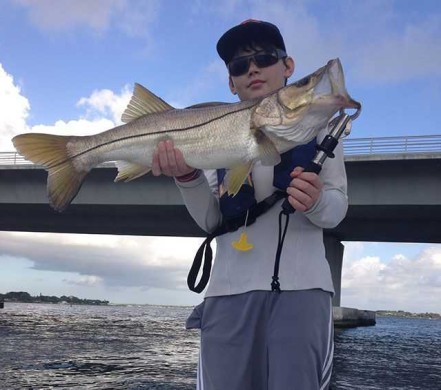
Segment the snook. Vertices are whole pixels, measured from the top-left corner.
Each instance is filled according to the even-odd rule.
[[[12,139],[15,149],[27,159],[48,169],[47,191],[51,206],[58,211],[63,211],[77,194],[87,173],[98,164],[115,160],[118,170],[115,181],[130,181],[150,172],[153,153],[160,140],[172,139],[175,146],[181,150],[188,165],[202,169],[230,168],[225,183],[229,193],[236,194],[250,170],[253,163],[260,160],[262,164],[273,166],[280,162],[280,154],[296,146],[310,141],[324,128],[335,113],[344,108],[361,108],[360,104],[352,99],[346,91],[343,72],[339,59],[335,59],[312,74],[265,97],[231,104],[203,104],[184,109],[176,109],[140,85],[136,83],[133,96],[121,119],[126,124],[92,136],[62,136],[33,133],[18,135]]]

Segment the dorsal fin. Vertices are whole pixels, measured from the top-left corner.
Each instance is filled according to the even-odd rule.
[[[173,107],[141,85],[137,83],[135,83],[133,94],[131,99],[126,109],[122,115],[121,119],[123,123],[128,123],[143,116],[148,115],[154,113],[166,111],[173,109]]]

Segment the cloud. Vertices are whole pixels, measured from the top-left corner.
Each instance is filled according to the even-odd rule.
[[[68,284],[75,286],[84,287],[94,287],[98,285],[102,284],[103,280],[99,277],[91,275],[85,275],[75,279],[64,279],[63,281]]]
[[[122,123],[120,119],[130,99],[133,90],[128,86],[124,86],[119,93],[106,89],[93,91],[90,96],[79,98],[77,103],[77,107],[86,109],[81,118],[68,121],[59,120],[52,124],[40,124],[30,127],[26,122],[31,112],[31,106],[29,100],[21,93],[21,89],[14,81],[13,76],[7,73],[0,63],[0,107],[2,107],[2,114],[0,117],[0,151],[5,152],[12,152],[14,148],[10,139],[14,136],[26,132],[38,132],[51,134],[70,135],[92,135],[112,128]]]
[[[29,129],[33,132],[53,134],[66,135],[76,135],[81,136],[95,134],[102,131],[109,129],[115,126],[115,123],[109,119],[101,118],[102,119],[90,120],[82,119],[67,121],[68,122],[61,120],[57,121],[52,125],[36,125]]]
[[[149,33],[149,27],[155,20],[159,11],[159,1],[151,0],[147,1],[137,0],[77,0],[73,1],[67,0],[41,0],[37,1],[29,0],[13,0],[17,5],[21,6],[27,10],[31,22],[39,29],[48,32],[62,32],[84,27],[87,27],[94,32],[102,34],[114,27],[129,37],[148,37]]]
[[[83,97],[78,101],[77,106],[86,108],[86,117],[91,118],[111,118],[115,124],[121,124],[121,116],[124,111],[125,110],[132,95],[132,89],[125,85],[120,94],[116,94],[112,91],[108,89],[93,91],[89,97]]]
[[[410,258],[402,254],[396,254],[390,259],[383,259],[379,256],[356,257],[360,254],[360,248],[345,254],[342,273],[342,305],[375,310],[385,309],[406,310],[417,312],[426,311],[441,312],[441,304],[439,298],[441,294],[441,246],[430,246],[415,256]]]
[[[12,144],[10,140],[13,135],[27,131],[28,129],[26,122],[30,111],[30,104],[27,98],[21,94],[21,88],[15,84],[13,77],[5,71],[1,63],[0,64],[0,102],[1,112],[0,119],[0,150],[5,150],[9,151],[13,150]]]
[[[14,259],[28,262],[28,266],[42,275],[47,271],[72,274],[63,278],[63,282],[70,286],[119,289],[139,289],[145,290],[165,289],[179,293],[187,290],[185,282],[189,268],[202,239],[198,238],[186,238],[86,235],[79,235],[36,233],[0,232],[1,262],[5,267]],[[384,309],[420,312],[441,312],[439,297],[441,293],[441,245],[430,246],[411,257],[398,253],[388,258],[364,255],[366,247],[364,243],[351,243],[346,244],[342,275],[342,305],[362,309],[379,310]],[[381,251],[381,244],[374,250]]]
[[[40,271],[69,272],[79,276],[64,280],[69,284],[90,286],[99,284],[115,287],[127,287],[160,288],[179,290],[186,289],[185,280],[194,255],[202,239],[192,238],[129,237],[124,236],[66,235],[60,234],[0,232],[0,245],[3,258],[14,257],[31,261],[33,270]]]

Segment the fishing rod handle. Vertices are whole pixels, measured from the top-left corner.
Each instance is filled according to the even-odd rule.
[[[314,158],[305,169],[304,172],[312,172],[319,174],[326,159],[327,158],[334,158],[334,154],[333,152],[337,145],[340,138],[345,134],[349,134],[351,127],[351,117],[343,112],[329,124],[331,128],[329,132],[317,147],[317,152]],[[286,197],[282,205],[282,213],[286,215],[296,212]]]
[[[311,161],[307,167],[305,168],[303,172],[312,172],[318,174],[319,174],[322,168],[322,166],[314,161]],[[283,202],[282,205],[283,213],[286,214],[291,214],[295,212],[295,210],[289,202],[287,197]]]

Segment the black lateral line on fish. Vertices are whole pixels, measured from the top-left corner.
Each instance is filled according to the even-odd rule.
[[[145,133],[127,136],[119,139],[113,140],[107,142],[88,149],[84,151],[70,157],[53,165],[48,165],[48,169],[56,168],[58,166],[62,165],[67,162],[99,148],[118,142],[124,141],[130,139],[143,137],[149,135],[153,135],[167,132],[172,133],[181,131],[185,131],[202,126],[206,125],[217,120],[224,118],[230,115],[238,113],[242,111],[251,109],[261,102],[260,98],[256,103],[250,106],[246,106],[235,111],[229,112],[224,114],[220,116],[209,120],[200,124],[178,129],[168,129],[150,133]]]

